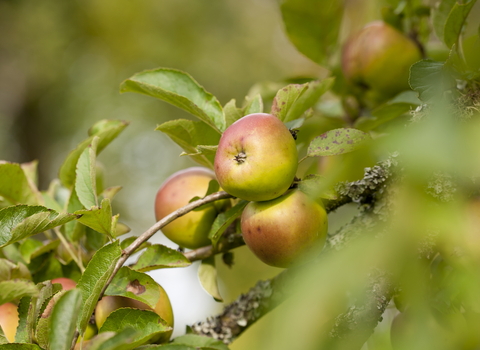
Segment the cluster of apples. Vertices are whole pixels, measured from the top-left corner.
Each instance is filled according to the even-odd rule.
[[[160,298],[156,305],[153,309],[148,305],[137,300],[119,296],[104,296],[97,304],[95,310],[95,324],[89,323],[84,336],[84,345],[95,336],[109,315],[114,311],[121,308],[130,308],[153,311],[166,321],[169,326],[173,328],[174,323],[172,307],[168,296],[162,287],[158,285],[160,292]],[[16,332],[19,322],[18,306],[10,302],[0,305],[0,326],[9,342],[14,343]],[[67,291],[76,288],[76,282],[69,278],[61,277],[50,280],[53,284],[57,283],[61,285],[63,291]],[[173,330],[162,336],[162,341],[168,341],[173,331]],[[46,310],[51,310],[54,305],[54,299],[52,298],[46,308]],[[148,343],[154,343],[160,339],[150,339]],[[80,337],[75,348],[79,349]]]
[[[194,197],[201,197],[205,195],[209,182],[216,178],[223,189],[236,198],[252,201],[244,208],[241,219],[241,228],[245,242],[255,255],[267,264],[278,267],[287,267],[304,261],[320,251],[325,242],[327,231],[327,214],[322,204],[314,201],[297,189],[289,189],[293,182],[297,170],[298,156],[294,138],[286,126],[276,117],[269,114],[257,113],[245,116],[228,127],[221,137],[214,162],[215,173],[207,169],[195,167],[175,173],[162,185],[157,194],[155,204],[155,212],[157,221],[186,204]],[[218,205],[199,211],[190,212],[167,225],[161,230],[169,239],[183,247],[194,249],[209,244],[208,233],[217,214],[221,209]]]

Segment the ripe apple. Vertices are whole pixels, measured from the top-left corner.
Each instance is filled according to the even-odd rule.
[[[62,277],[58,278],[56,278],[51,280],[51,282],[52,284],[57,283],[61,284],[64,291],[67,291],[76,288],[76,282],[68,278]]]
[[[247,245],[259,259],[269,265],[279,267],[286,267],[307,261],[320,252],[324,245],[326,238],[328,225],[327,214],[324,208],[318,203],[312,200],[300,190],[293,190],[278,198],[270,201],[248,203],[241,216],[241,227],[244,239]]]
[[[6,337],[11,344],[15,341],[15,336],[19,321],[19,317],[17,307],[14,303],[6,303],[1,305],[0,306],[0,325]]]
[[[160,293],[160,297],[154,309],[153,309],[148,305],[137,300],[132,299],[120,296],[104,296],[97,304],[95,310],[95,321],[98,329],[100,329],[109,315],[114,311],[120,308],[132,308],[153,311],[159,315],[162,319],[166,321],[169,326],[173,328],[174,324],[173,310],[168,296],[163,288],[159,284]],[[165,339],[169,339],[173,331],[170,331]]]
[[[156,220],[158,221],[174,211],[188,204],[193,197],[203,197],[207,191],[208,187],[210,181],[215,179],[215,173],[209,169],[198,167],[193,167],[175,173],[165,181],[157,193],[155,203],[155,212]],[[217,212],[214,206],[210,206],[200,211],[192,211],[163,227],[162,231],[170,240],[183,247],[194,249],[210,244],[208,236],[212,224],[216,216]]]
[[[412,64],[422,59],[422,54],[414,41],[403,35],[400,31],[381,21],[375,21],[366,26],[356,34],[349,38],[343,48],[342,55],[342,71],[347,80],[366,94],[366,98],[378,102],[390,98],[402,91],[410,89],[408,82],[409,76],[409,70]]]
[[[295,141],[287,127],[276,117],[269,114],[258,113],[248,115],[238,120],[226,129],[220,140],[215,159],[215,172],[221,187],[230,194],[239,198],[251,201],[267,201],[278,197],[285,193],[293,181],[297,170],[298,156]]]

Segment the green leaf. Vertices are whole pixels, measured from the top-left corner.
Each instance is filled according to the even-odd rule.
[[[82,153],[78,161],[76,168],[75,190],[79,200],[85,208],[90,208],[94,206],[98,206],[98,201],[96,193],[96,150],[98,145],[99,137],[95,135],[91,144]]]
[[[115,186],[105,189],[102,193],[102,197],[105,198],[109,198],[111,201],[115,196],[122,188],[122,186]]]
[[[38,184],[38,170],[37,172],[38,166],[38,160],[36,160],[29,162],[25,163],[21,163],[20,165],[26,176],[29,181],[33,184],[35,189],[37,188]]]
[[[107,332],[109,331],[118,332],[128,328],[132,328],[138,332],[137,336],[132,341],[129,348],[132,349],[149,341],[150,339],[159,337],[172,330],[161,317],[152,311],[126,308],[121,308],[111,313],[106,320],[100,329],[99,333]]]
[[[476,0],[471,0],[463,4],[455,3],[449,15],[445,24],[444,36],[444,40],[447,46],[450,48],[456,43],[458,46],[458,41],[460,36],[465,22],[472,8],[476,2]]]
[[[29,297],[22,297],[18,306],[19,322],[15,336],[15,343],[32,343],[32,335],[33,325],[28,323],[28,317],[31,299],[33,298]]]
[[[54,210],[41,206],[17,205],[0,209],[0,248],[41,232],[64,224],[75,219],[75,215],[64,213],[59,214]]]
[[[35,340],[42,348],[50,350],[50,331],[52,327],[51,322],[52,311],[56,303],[59,299],[65,292],[61,291],[53,296],[48,302],[40,313],[40,317],[38,320],[35,330]]]
[[[0,163],[0,196],[2,197],[12,204],[40,204],[39,200],[30,186],[28,179],[20,164],[6,162],[4,163]]]
[[[218,145],[213,146],[207,145],[200,145],[195,148],[197,152],[193,153],[189,153],[183,152],[179,155],[182,156],[195,156],[202,155],[215,157],[217,149],[218,149]]]
[[[41,255],[38,259],[42,262],[39,265],[35,258],[29,265],[30,270],[31,270],[33,275],[33,279],[36,283],[60,277],[63,275],[61,262],[59,262],[54,253]],[[34,265],[35,267],[31,266]]]
[[[2,328],[1,327],[0,325],[0,345],[6,344],[10,343],[9,342],[4,333]]]
[[[74,150],[70,152],[60,168],[59,177],[63,185],[68,188],[72,188],[75,183],[76,171],[76,166],[79,159],[84,150],[91,144],[95,136],[99,136],[99,140],[97,148],[97,155],[112,141],[120,134],[129,123],[125,121],[117,120],[103,120],[96,123],[91,129],[90,137],[81,142]]]
[[[300,181],[298,185],[298,189],[307,195],[314,200],[321,198],[331,200],[337,199],[337,195],[333,190],[328,187],[328,183],[325,183],[325,177],[318,175],[314,174],[310,174]]]
[[[138,237],[139,236],[131,236],[127,238],[126,238],[121,242],[120,246],[122,250],[126,249],[129,245],[133,243]],[[134,253],[146,248],[152,245],[151,243],[147,241],[148,242],[143,242],[140,246],[140,247],[135,250]]]
[[[81,217],[77,220],[84,225],[89,227],[98,232],[106,235],[112,239],[115,237],[114,229],[112,226],[112,210],[109,198],[105,198],[101,203],[101,207],[94,207],[88,210],[87,209],[75,211],[75,215],[81,215]]]
[[[242,109],[243,115],[244,116],[255,113],[263,113],[263,102],[262,98],[260,94],[256,94],[253,98],[246,96],[244,105]]]
[[[44,245],[43,243],[37,240],[33,239],[26,239],[20,246],[19,250],[22,256],[27,263],[30,263],[31,259],[32,259],[45,253],[51,251],[55,249],[59,246],[60,242],[58,239],[51,241]]]
[[[282,121],[289,121],[286,118],[289,111],[293,106],[299,97],[305,92],[308,87],[308,84],[302,84],[304,85],[296,84],[291,84],[279,90],[274,98],[271,113]]]
[[[139,336],[140,332],[131,328],[126,328],[121,331],[116,333],[112,332],[104,332],[97,335],[90,341],[89,346],[89,350],[127,350],[131,349],[130,345],[135,337]]]
[[[336,0],[283,0],[281,3],[281,11],[287,34],[290,40],[300,52],[315,62],[321,63],[333,53],[337,42],[343,13],[343,2]]]
[[[248,203],[249,202],[245,200],[241,200],[233,207],[229,209],[224,213],[220,213],[215,220],[209,233],[208,237],[212,242],[212,243],[215,248],[222,235],[225,231],[233,222],[237,218],[242,214],[243,210]]]
[[[217,277],[217,271],[215,265],[215,257],[213,256],[204,260],[203,259],[198,271],[198,276],[201,284],[205,291],[209,294],[217,301],[221,302],[224,300],[221,296],[218,288]]]
[[[236,107],[236,100],[232,98],[223,108],[225,115],[227,128],[229,126],[239,119],[243,116],[242,109]]]
[[[15,264],[10,261],[6,259],[0,259],[0,282],[5,280],[22,279],[26,279],[31,280],[32,278],[29,270],[23,263],[19,262]]]
[[[38,283],[37,286],[40,290],[38,297],[32,297],[32,298],[27,318],[27,324],[32,328],[32,334],[34,333],[36,328],[37,322],[40,316],[44,311],[48,304],[48,303],[53,296],[62,290],[61,285],[57,284],[53,285],[50,281],[43,281],[45,282]]]
[[[356,129],[346,128],[341,129],[336,129],[328,131],[312,140],[308,148],[307,155],[308,157],[319,156],[328,156],[344,154],[354,151],[365,144],[365,142],[371,139],[370,135]]]
[[[57,300],[53,309],[51,317],[51,325],[49,335],[50,350],[69,350],[71,346],[76,327],[76,320],[80,311],[80,308],[82,304],[82,296],[81,291],[77,289],[68,291]]]
[[[196,347],[206,347],[217,350],[229,350],[228,346],[223,343],[222,341],[214,339],[210,337],[202,336],[194,334],[187,334],[182,336],[177,337],[173,340],[173,344],[179,344],[188,345]]]
[[[144,345],[136,348],[135,350],[204,350],[204,348],[200,348],[183,344],[177,344],[172,343],[168,344],[161,344],[163,345],[152,344]]]
[[[138,260],[131,268],[136,271],[145,272],[162,268],[166,268],[185,267],[191,265],[191,262],[181,253],[175,250],[162,245],[157,244],[149,247],[146,250],[140,257]]]
[[[420,104],[417,95],[414,91],[405,91],[383,104],[376,108],[371,112],[372,116],[368,117],[362,116],[355,121],[355,128],[366,132],[372,130],[385,123],[396,118],[401,115],[410,111],[415,108]]]
[[[12,343],[8,344],[0,345],[0,350],[44,350],[35,344],[23,344]]]
[[[409,81],[411,88],[419,94],[419,99],[425,102],[427,102],[435,97],[443,96],[443,93],[448,90],[453,89],[456,87],[455,81],[448,73],[443,62],[438,62],[431,60],[422,60],[412,65],[410,72],[410,77]]]
[[[20,299],[26,296],[35,296],[39,293],[38,289],[32,281],[26,280],[17,279],[13,280],[4,281],[0,282],[0,291],[1,289],[0,298],[0,305],[4,304],[13,300]]]
[[[105,246],[95,253],[86,268],[80,280],[77,285],[77,289],[81,290],[83,299],[82,304],[82,310],[78,317],[77,324],[80,334],[84,334],[86,326],[95,307],[101,292],[112,274],[116,264],[121,255],[121,251],[118,240],[115,242]]]
[[[78,237],[78,233],[80,230],[80,226],[83,226],[77,221],[73,221],[64,225],[63,229],[65,234],[70,241],[76,241],[81,237]],[[73,213],[84,208],[79,199],[75,190],[75,187],[73,187],[69,197],[67,205],[66,204],[67,209],[66,209],[68,213]]]
[[[214,145],[212,146],[218,145],[220,138],[220,134],[219,134],[205,123],[183,119],[179,119],[166,122],[158,126],[156,129],[166,134],[188,154],[194,154],[198,153],[197,146]],[[201,154],[193,156],[191,158],[200,164],[213,169],[214,156]]]
[[[116,296],[121,296],[131,298],[142,302],[148,305],[154,309],[160,298],[160,291],[156,282],[148,275],[144,273],[131,270],[130,268],[124,266],[119,270],[106,290],[105,295]]]
[[[178,70],[165,68],[159,68],[138,73],[123,82],[120,87],[120,92],[135,92],[158,98],[190,113],[209,125],[213,128],[221,133],[226,129],[226,123],[222,108],[218,100],[201,86],[188,74]]]

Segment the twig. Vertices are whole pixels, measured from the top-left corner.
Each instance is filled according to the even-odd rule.
[[[67,251],[75,262],[79,268],[82,274],[85,270],[85,267],[83,266],[83,262],[76,255],[71,249],[68,243],[63,235],[58,228],[59,227],[55,227],[54,230],[56,234]]]

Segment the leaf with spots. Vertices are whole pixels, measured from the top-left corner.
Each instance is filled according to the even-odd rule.
[[[145,252],[142,254],[138,260],[131,268],[136,271],[145,272],[158,269],[165,268],[185,267],[191,265],[191,262],[181,253],[175,250],[162,245],[156,244],[158,245],[153,245],[147,248]]]
[[[76,215],[65,213],[60,214],[53,210],[42,206],[17,205],[0,209],[0,248],[55,227],[62,225],[77,218]]]
[[[120,87],[120,93],[131,92],[139,93],[154,97],[169,103],[195,116],[205,123],[209,125],[220,133],[226,129],[226,123],[223,110],[218,100],[195,81],[192,76],[184,72],[178,70],[166,68],[159,68],[138,73],[123,82]]]
[[[136,271],[124,266],[117,273],[105,292],[105,295],[116,296],[121,296],[131,298],[147,304],[154,309],[159,300],[160,296],[160,291],[156,282],[148,275],[144,273]]]
[[[201,284],[205,291],[209,294],[217,301],[222,302],[223,300],[220,294],[218,287],[217,276],[217,272],[215,264],[215,257],[213,256],[204,260],[203,259],[198,271],[198,276]]]
[[[348,128],[343,128],[341,129],[337,129],[331,130],[319,136],[312,140],[308,148],[307,157],[322,156],[330,156],[348,153],[354,151],[365,144],[366,142],[371,140],[370,135],[360,130]]]
[[[132,328],[138,332],[129,345],[130,350],[146,343],[152,339],[157,340],[159,337],[165,341],[168,334],[172,329],[159,315],[152,311],[127,308],[121,308],[111,313],[107,318],[105,322],[99,330],[99,334],[106,332],[121,332],[128,328]]]
[[[277,117],[282,121],[288,121],[286,118],[289,111],[302,94],[307,90],[309,84],[291,84],[279,90],[274,98],[273,103],[271,110],[271,114]]]
[[[106,284],[113,272],[116,264],[121,255],[121,250],[118,241],[102,247],[99,251],[98,250],[88,264],[80,280],[77,285],[77,288],[81,290],[83,299],[82,306],[77,322],[77,327],[81,335],[84,333],[88,322],[92,314],[102,290]]]

